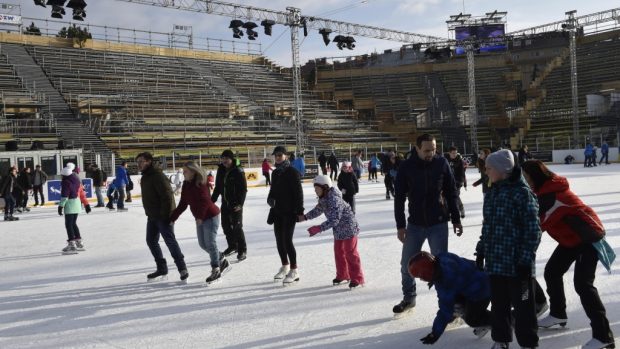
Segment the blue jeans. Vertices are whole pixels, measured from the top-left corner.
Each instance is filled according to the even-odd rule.
[[[220,215],[204,220],[202,224],[196,226],[197,228],[197,235],[199,246],[210,255],[210,263],[212,268],[218,267],[220,266],[219,257],[219,252],[216,241],[217,232],[220,224]]]
[[[170,253],[179,271],[186,269],[184,258],[174,233],[174,229],[167,220],[159,220],[148,218],[146,232],[146,242],[158,266],[162,261],[165,266],[165,260],[159,242],[160,236],[163,237],[164,241],[167,246]]]
[[[97,199],[97,205],[99,206],[103,206],[104,204],[104,199],[101,191],[101,187],[95,187],[95,192]]]
[[[408,265],[409,259],[421,251],[423,244],[427,240],[431,250],[431,254],[436,255],[442,252],[447,252],[448,246],[448,239],[449,231],[447,222],[427,227],[417,226],[409,224],[407,227],[407,231],[402,251],[401,266],[401,275],[403,299],[409,301],[415,300],[416,294],[416,287],[414,278],[411,277],[408,270]]]

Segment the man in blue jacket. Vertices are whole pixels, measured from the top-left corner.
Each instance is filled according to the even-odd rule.
[[[415,150],[410,158],[405,161],[400,165],[395,184],[395,196],[394,207],[398,238],[403,244],[401,263],[401,275],[403,300],[392,308],[395,314],[400,314],[414,307],[416,294],[415,281],[408,272],[408,260],[419,252],[427,239],[432,254],[436,255],[442,252],[447,252],[448,246],[448,220],[452,221],[454,232],[459,236],[463,233],[457,201],[458,194],[453,174],[447,161],[444,157],[436,154],[436,140],[431,134],[423,134],[417,138]],[[409,218],[405,218],[405,202],[408,198]]]
[[[429,283],[430,287],[435,287],[437,293],[439,309],[433,323],[432,332],[420,339],[423,344],[434,344],[444,332],[447,325],[455,319],[455,310],[457,306],[463,310],[461,316],[468,326],[474,327],[474,334],[481,338],[490,330],[491,313],[487,309],[491,298],[489,277],[486,273],[478,269],[475,262],[444,251],[435,256],[423,250],[410,259],[408,266],[411,275]]]
[[[117,211],[125,211],[128,209],[124,208],[125,198],[125,189],[129,182],[127,172],[127,162],[123,161],[116,169],[116,176],[113,182],[114,186],[118,193],[117,207]]]

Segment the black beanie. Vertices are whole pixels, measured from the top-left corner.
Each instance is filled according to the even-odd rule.
[[[226,151],[225,149],[221,155],[221,158],[230,158],[232,160],[236,159],[235,158],[235,156],[232,150],[228,149]]]

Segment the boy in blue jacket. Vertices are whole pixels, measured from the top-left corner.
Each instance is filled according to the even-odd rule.
[[[462,309],[462,317],[466,324],[474,328],[474,334],[481,338],[490,330],[491,313],[487,309],[491,298],[489,277],[486,273],[478,269],[475,262],[448,252],[441,252],[436,257],[425,251],[421,251],[409,260],[408,269],[412,277],[418,278],[429,283],[429,287],[435,287],[437,293],[439,308],[432,327],[432,332],[419,340],[424,344],[434,344],[444,332],[447,325],[455,319],[455,308]]]

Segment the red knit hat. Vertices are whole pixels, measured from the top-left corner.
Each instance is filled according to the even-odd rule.
[[[419,278],[424,281],[428,282],[432,282],[435,269],[434,265],[435,263],[435,258],[432,254],[422,251],[410,258],[408,265],[409,272],[412,277]]]

